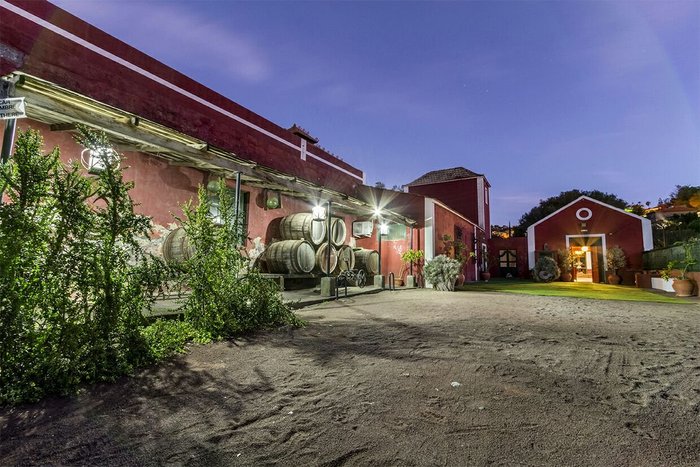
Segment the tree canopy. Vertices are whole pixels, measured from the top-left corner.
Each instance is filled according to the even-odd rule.
[[[581,196],[586,196],[619,208],[624,209],[628,206],[627,202],[613,194],[607,193],[597,190],[589,191],[574,189],[568,191],[562,192],[558,195],[540,201],[540,203],[522,216],[514,230],[516,236],[523,236],[529,226],[536,222],[553,213],[559,209],[575,200]]]

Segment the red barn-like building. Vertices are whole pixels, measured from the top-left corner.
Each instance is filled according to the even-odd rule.
[[[651,221],[639,216],[586,196],[582,196],[530,226],[527,231],[529,269],[534,268],[540,252],[569,249],[578,257],[577,274],[577,281],[604,282],[606,263],[606,249],[617,245],[624,251],[628,262],[627,270],[642,270],[642,253],[653,248]]]

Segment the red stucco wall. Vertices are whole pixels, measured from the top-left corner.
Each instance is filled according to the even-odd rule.
[[[415,193],[430,197],[438,200],[466,217],[476,223],[478,222],[477,184],[475,178],[431,184],[412,186],[408,188],[410,193]]]
[[[480,229],[479,231],[471,224],[449,210],[436,204],[435,206],[434,229],[434,237],[435,241],[434,250],[436,256],[446,252],[443,236],[448,234],[454,241],[455,235],[455,227],[461,228],[463,233],[463,241],[466,246],[467,253],[474,251],[474,238],[475,232],[479,237]],[[463,267],[463,272],[466,281],[472,281],[477,280],[477,274],[475,270],[475,264],[473,260],[467,260]]]
[[[507,238],[493,237],[488,241],[491,258],[489,271],[493,277],[501,277],[498,259],[499,250],[516,250],[516,262],[518,273],[518,278],[529,278],[528,262],[527,237],[515,237]]]
[[[177,130],[234,153],[241,157],[344,193],[352,193],[361,183],[362,171],[311,144],[307,149],[317,156],[360,178],[355,177],[310,157],[303,161],[299,150],[285,144],[212,108],[208,103],[233,114],[298,147],[301,138],[137,50],[47,2],[12,0],[10,3],[31,14],[37,16],[158,77],[206,102],[201,102],[78,44],[15,13],[1,7],[0,42],[8,53],[0,54],[0,76],[19,70],[99,101]]]
[[[198,185],[206,181],[206,174],[202,171],[193,168],[170,166],[166,161],[144,154],[136,152],[125,152],[122,164],[124,168],[124,177],[126,181],[133,181],[135,185],[130,194],[136,205],[136,212],[152,217],[155,223],[165,226],[175,221],[173,215],[182,216],[181,205],[191,199],[196,198]],[[44,139],[46,153],[58,145],[61,153],[61,160],[65,163],[72,161],[79,163],[80,155],[83,148],[76,143],[71,133],[51,131],[47,125],[28,119],[19,119],[18,124],[18,130],[24,130],[32,128],[40,131]]]
[[[587,235],[604,234],[607,248],[618,246],[624,250],[628,260],[628,269],[642,269],[642,254],[644,250],[641,220],[612,208],[584,199],[582,199],[543,222],[535,227],[535,250],[539,251],[544,249],[544,243],[548,244],[550,250],[566,249],[566,235],[581,235],[581,221],[575,217],[578,209],[587,208],[591,210],[592,218],[586,221]]]

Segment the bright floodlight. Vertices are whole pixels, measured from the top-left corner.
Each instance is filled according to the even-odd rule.
[[[318,205],[313,207],[312,212],[312,216],[313,220],[315,220],[322,221],[326,219],[326,208],[322,206]]]

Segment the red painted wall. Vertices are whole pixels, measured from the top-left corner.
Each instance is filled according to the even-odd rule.
[[[431,184],[412,186],[408,187],[410,193],[416,193],[436,199],[440,201],[469,219],[476,223],[478,222],[477,185],[475,178]]]
[[[628,269],[642,269],[642,254],[644,250],[641,220],[611,208],[584,199],[577,202],[550,218],[535,227],[535,250],[542,251],[546,242],[551,250],[564,249],[566,245],[565,235],[580,235],[581,221],[576,218],[577,209],[586,208],[591,209],[592,217],[585,223],[589,234],[605,234],[607,248],[618,245],[625,253],[628,260]]]
[[[0,42],[7,51],[0,58],[0,75],[21,71],[198,138],[263,165],[345,193],[352,193],[361,183],[362,171],[312,145],[307,149],[320,158],[330,162],[361,179],[356,178],[309,157],[303,162],[299,150],[288,146],[150,78],[71,41],[0,6]],[[55,25],[160,78],[206,101],[238,116],[286,141],[298,146],[301,140],[298,136],[247,109],[47,2],[11,0],[12,4]]]
[[[499,250],[516,250],[516,263],[518,271],[518,278],[529,278],[527,239],[526,237],[515,237],[507,238],[493,237],[488,241],[489,251],[491,256],[489,264],[490,266],[489,271],[493,277],[501,277],[498,259]]]
[[[175,222],[173,215],[182,216],[182,211],[180,206],[189,200],[196,197],[199,184],[207,182],[205,172],[192,168],[171,166],[165,161],[139,152],[124,152],[125,159],[122,163],[122,167],[126,168],[124,175],[125,180],[135,182],[135,187],[129,192],[136,205],[136,212],[152,217],[155,224],[166,226],[170,223]],[[65,132],[52,132],[46,124],[27,119],[19,119],[18,124],[18,130],[24,130],[32,128],[40,131],[44,139],[46,153],[58,145],[61,153],[61,160],[65,163],[72,161],[79,163],[81,151],[85,149],[76,143],[71,133]]]
[[[479,233],[473,224],[466,221],[459,216],[447,209],[436,204],[435,206],[434,227],[434,237],[435,241],[434,250],[436,256],[445,253],[443,235],[449,235],[453,240],[455,237],[455,227],[461,228],[463,233],[463,240],[467,249],[467,253],[474,251],[474,235]],[[477,275],[475,269],[473,260],[469,260],[464,264],[462,272],[465,276],[465,281],[473,281],[477,280]]]

